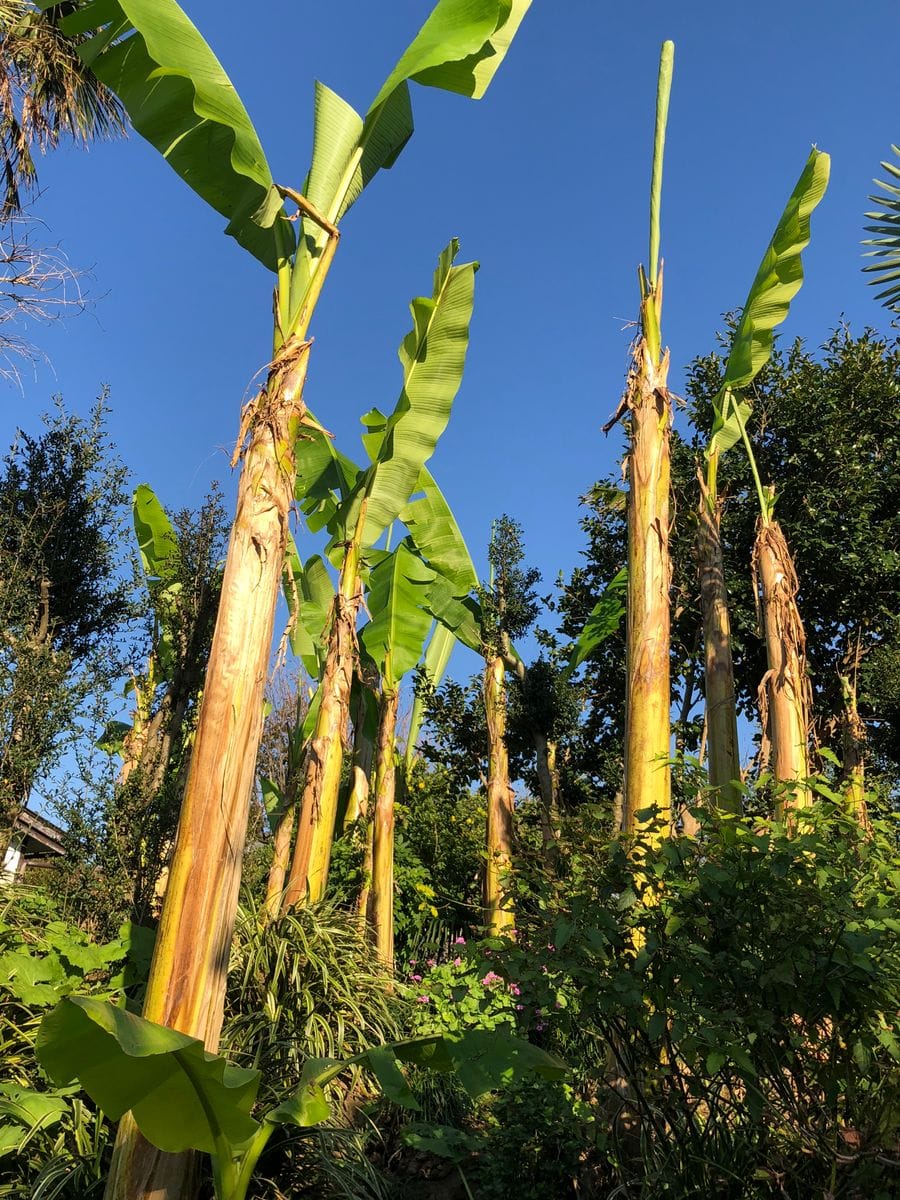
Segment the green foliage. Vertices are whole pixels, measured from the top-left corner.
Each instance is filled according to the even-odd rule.
[[[871,201],[882,206],[880,210],[866,213],[866,218],[876,223],[865,226],[866,231],[874,233],[877,237],[864,239],[863,244],[877,248],[866,252],[866,256],[881,260],[863,267],[864,271],[874,273],[869,282],[876,286],[888,285],[877,296],[885,306],[895,312],[900,312],[900,285],[897,281],[900,276],[900,234],[897,229],[900,224],[900,189],[894,184],[875,180],[882,193],[868,197]],[[892,179],[900,179],[900,170],[895,163],[885,161],[880,164]],[[900,148],[892,146],[894,154],[900,156]]]
[[[580,1064],[579,1095],[596,1105],[597,1120],[584,1129],[585,1146],[602,1151],[600,1177],[642,1196],[693,1196],[697,1187],[721,1197],[806,1196],[823,1187],[849,1195],[888,1184],[879,1156],[897,1135],[896,1088],[900,1072],[896,1017],[900,986],[900,930],[891,899],[899,871],[892,830],[883,828],[869,838],[829,804],[812,811],[792,836],[777,824],[728,821],[706,827],[702,842],[681,839],[633,857],[622,840],[603,846],[592,813],[583,813],[569,826],[564,883],[526,872],[520,874],[519,941],[498,958],[498,971],[518,985],[527,1019],[540,1009],[549,1045]]]
[[[0,824],[8,828],[14,810],[27,802],[33,782],[50,769],[66,742],[72,739],[89,698],[112,684],[122,652],[116,642],[130,613],[130,586],[121,576],[126,473],[106,435],[107,404],[104,394],[86,419],[68,414],[59,400],[54,414],[44,417],[45,431],[36,436],[20,432],[0,468],[0,695]]]
[[[808,245],[810,237],[810,215],[824,195],[829,176],[830,157],[814,148],[794,189],[756,274],[734,335],[722,382],[720,394],[714,402],[715,416],[708,453],[724,452],[741,439],[741,426],[745,424],[750,411],[749,406],[733,393],[744,391],[771,356],[774,343],[773,329],[787,316],[791,301],[802,285],[803,275],[801,252]]]
[[[493,522],[488,552],[491,575],[489,584],[480,590],[482,614],[482,639],[488,654],[496,654],[506,650],[508,643],[525,634],[536,619],[540,606],[535,588],[541,577],[538,570],[524,565],[523,531],[520,525],[506,514]]]

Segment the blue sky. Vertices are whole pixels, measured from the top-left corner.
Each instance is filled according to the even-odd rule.
[[[637,301],[636,266],[646,255],[647,199],[658,47],[665,37],[677,43],[664,186],[662,250],[667,263],[663,339],[672,349],[671,385],[678,391],[689,359],[711,348],[721,313],[739,305],[812,142],[832,154],[832,183],[814,218],[805,285],[785,329],[818,344],[843,313],[856,328],[889,326],[861,272],[860,237],[872,177],[900,129],[881,50],[896,43],[900,19],[894,0],[868,0],[854,7],[831,0],[602,4],[595,0],[536,0],[486,99],[477,103],[417,86],[413,98],[417,132],[393,171],[382,173],[344,222],[340,250],[312,329],[315,339],[307,401],[347,453],[359,455],[359,414],[394,405],[401,378],[395,350],[409,326],[408,300],[428,290],[437,253],[454,234],[462,239],[462,259],[481,260],[467,371],[450,426],[431,465],[462,525],[476,562],[482,565],[492,517],[507,511],[524,525],[528,558],[551,580],[576,565],[580,548],[578,497],[621,458],[622,434],[600,432],[621,394]],[[24,393],[0,383],[0,446],[8,445],[17,425],[33,430],[55,391],[84,413],[104,383],[111,387],[112,434],[136,482],[148,481],[168,507],[198,506],[213,478],[227,486],[240,406],[271,347],[271,282],[264,269],[222,233],[224,222],[188,189],[147,144],[134,134],[128,141],[60,151],[41,164],[42,195],[35,210],[75,267],[92,272],[90,313],[30,333],[53,364],[24,379]],[[270,0],[243,11],[206,0],[185,0],[186,9],[220,57],[251,114],[278,182],[301,188],[310,153],[312,80],[319,77],[363,111],[431,7],[431,0],[349,0],[333,6]]]

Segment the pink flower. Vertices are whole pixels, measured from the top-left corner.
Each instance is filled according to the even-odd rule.
[[[422,981],[422,976],[419,974],[413,974],[411,977],[412,981],[417,982]]]
[[[426,964],[428,968],[433,968],[436,964],[434,959],[428,959]]]
[[[420,995],[416,997],[416,1002],[420,1004],[425,1004],[430,1003],[430,996],[426,995]]]
[[[554,944],[548,944],[547,946],[547,950],[551,952],[554,952],[556,948]]]
[[[458,967],[462,966],[462,958],[458,957],[453,960],[452,964],[454,967]]]
[[[495,983],[501,981],[501,976],[490,970],[481,981],[483,986],[491,986]]]
[[[466,945],[466,939],[462,936],[457,936],[454,940],[454,945]]]
[[[524,1005],[520,1003],[515,1005],[516,1012],[517,1011],[524,1011]]]
[[[519,986],[515,983],[509,983],[509,989],[510,993],[515,996],[521,996],[521,990]]]

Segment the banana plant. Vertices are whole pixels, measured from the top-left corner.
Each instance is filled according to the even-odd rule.
[[[402,1069],[403,1064],[456,1075],[470,1096],[477,1098],[508,1083],[536,1076],[557,1081],[566,1075],[565,1065],[545,1051],[501,1031],[474,1030],[455,1036],[435,1035],[374,1047],[346,1060],[310,1059],[304,1064],[298,1089],[269,1111],[253,1114],[262,1073],[234,1065],[222,1057],[208,1053],[200,1040],[148,1021],[109,1002],[72,995],[62,1000],[42,1021],[37,1038],[37,1056],[49,1078],[63,1085],[77,1082],[105,1114],[115,1119],[128,1117],[152,1146],[172,1157],[191,1150],[209,1154],[215,1200],[246,1200],[260,1158],[273,1134],[284,1125],[312,1129],[332,1117],[334,1090],[328,1086],[351,1069],[363,1070],[385,1097],[409,1111],[420,1109]]]
[[[264,388],[243,410],[232,463],[240,466],[236,511],[224,574],[219,612],[145,1007],[146,1016],[201,1037],[214,1050],[220,1034],[229,946],[233,927],[278,590],[294,487],[296,441],[310,421],[303,397],[310,345],[308,330],[338,244],[340,220],[380,169],[392,166],[413,132],[409,87],[410,81],[479,98],[489,86],[530,4],[530,0],[440,0],[375,97],[364,118],[325,85],[316,85],[312,163],[305,175],[305,195],[274,180],[259,138],[233,85],[205,40],[174,0],[84,0],[61,20],[62,32],[78,37],[81,60],[121,101],[134,128],[154,146],[179,176],[228,222],[225,231],[275,275],[273,346]],[[164,1184],[155,1165],[140,1163],[131,1152],[120,1154],[111,1196],[151,1195]],[[169,1179],[170,1200],[187,1190]],[[56,0],[38,0],[40,7],[51,8]]]
[[[700,475],[701,492],[698,549],[704,629],[709,767],[709,782],[719,809],[739,814],[741,804],[740,767],[730,629],[720,534],[721,502],[717,487],[719,458],[740,441],[747,455],[761,511],[754,551],[754,577],[761,627],[766,641],[768,670],[760,688],[776,780],[795,783],[808,777],[809,687],[805,664],[803,627],[796,601],[798,583],[787,541],[774,515],[774,488],[763,487],[746,427],[753,408],[745,393],[772,354],[775,327],[787,317],[790,303],[803,284],[802,252],[810,241],[810,216],[827,190],[830,157],[814,148],[793,190],[758,269],[733,338],[719,391],[713,401],[714,419],[706,457],[706,476]],[[812,799],[804,787],[789,788],[796,804]]]
[[[348,717],[356,652],[357,624],[367,571],[379,554],[374,548],[411,499],[422,470],[446,426],[463,374],[474,295],[475,263],[454,265],[459,247],[455,238],[439,256],[431,297],[419,297],[411,303],[413,327],[400,344],[404,387],[390,417],[374,409],[362,418],[366,431],[363,440],[371,464],[353,476],[345,460],[338,462],[316,451],[316,466],[310,474],[311,492],[304,492],[302,476],[297,476],[301,505],[324,522],[332,536],[327,552],[340,571],[330,620],[318,712],[310,743],[293,860],[284,905],[322,898],[326,887],[339,797],[344,731]]]
[[[376,666],[380,679],[378,732],[376,742],[374,800],[371,834],[372,844],[372,865],[368,907],[368,919],[379,959],[389,967],[393,965],[394,951],[393,895],[394,889],[394,810],[396,783],[396,728],[401,684],[404,677],[418,662],[432,623],[425,601],[428,590],[435,580],[437,574],[417,553],[411,539],[405,539],[371,571],[368,602],[373,618],[362,629],[360,640],[365,653]]]
[[[660,842],[669,832],[671,806],[670,751],[670,611],[668,594],[671,575],[669,550],[670,434],[672,404],[667,382],[670,352],[662,350],[661,331],[663,272],[660,256],[660,210],[665,139],[675,47],[668,40],[662,46],[658,76],[653,161],[650,196],[650,229],[648,269],[639,268],[640,330],[634,344],[632,363],[621,403],[607,430],[622,416],[626,417],[630,444],[627,457],[628,505],[627,513],[628,557],[626,620],[626,701],[623,830],[628,833],[641,833],[651,842]]]

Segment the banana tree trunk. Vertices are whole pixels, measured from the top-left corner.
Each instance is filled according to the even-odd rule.
[[[262,723],[263,698],[294,485],[294,445],[304,413],[303,392],[310,344],[296,339],[285,343],[274,361],[265,388],[243,419],[250,435],[238,483],[237,508],[227,554],[218,613],[180,819],[144,1005],[144,1017],[204,1040],[209,1051],[217,1051],[222,1021],[227,969],[239,888],[251,790]],[[144,1141],[129,1122],[120,1125],[114,1164],[106,1191],[107,1200],[192,1200],[195,1194],[185,1156],[165,1156]]]
[[[374,759],[374,745],[369,732],[365,726],[366,699],[360,687],[361,696],[353,717],[354,736],[352,772],[352,779],[343,821],[344,833],[361,817],[365,820],[368,816],[370,782]]]
[[[345,733],[348,718],[353,675],[356,658],[356,624],[361,598],[358,570],[358,547],[354,554],[351,547],[347,553],[334,603],[325,670],[320,686],[321,702],[308,754],[306,774],[300,808],[299,825],[284,905],[286,910],[304,901],[316,902],[322,898],[326,888],[338,806]]]
[[[386,688],[382,694],[376,753],[374,812],[372,826],[372,856],[371,889],[368,899],[369,920],[379,960],[390,969],[394,966],[394,922],[393,918],[395,799],[396,780],[395,747],[399,692],[394,688]]]
[[[865,748],[867,739],[865,726],[858,712],[856,690],[854,683],[849,676],[842,675],[840,679],[845,707],[842,716],[842,763],[848,806],[862,828],[868,830],[870,825],[865,789]]]
[[[489,745],[489,764],[487,790],[487,854],[484,889],[485,922],[491,935],[498,935],[514,925],[514,913],[508,902],[503,907],[501,891],[504,877],[512,868],[513,830],[514,812],[512,791],[510,787],[506,729],[505,667],[502,654],[487,659],[483,680],[483,694]]]
[[[640,833],[656,844],[668,835],[671,818],[670,743],[670,619],[669,590],[671,571],[668,545],[670,472],[669,435],[671,404],[667,387],[668,352],[661,356],[645,337],[639,344],[629,380],[626,398],[631,425],[631,444],[628,459],[628,580],[627,603],[625,771],[623,829],[628,834]],[[659,330],[659,291],[654,290],[644,301],[643,329],[651,323]],[[638,811],[654,809],[654,815],[637,819]]]
[[[558,747],[556,742],[549,739],[539,731],[533,730],[533,738],[536,755],[536,769],[541,797],[541,818],[543,847],[545,858],[553,858],[560,834],[559,793],[559,776],[557,764]]]
[[[285,888],[285,879],[291,859],[291,846],[296,816],[296,800],[292,796],[286,803],[276,828],[273,840],[273,856],[267,880],[266,897],[264,907],[266,921],[274,920],[281,911]]]
[[[760,687],[760,700],[763,713],[763,728],[768,730],[773,774],[776,780],[787,785],[779,794],[776,804],[776,816],[780,819],[786,810],[812,804],[812,796],[804,781],[808,778],[809,687],[805,659],[805,635],[796,600],[799,584],[787,542],[777,521],[761,519],[758,525],[753,561],[762,630],[766,641],[767,671]]]
[[[720,532],[721,504],[712,501],[702,476],[698,534],[698,556],[704,641],[706,710],[709,755],[708,775],[716,805],[723,811],[740,815],[741,810],[740,763],[730,622]]]

